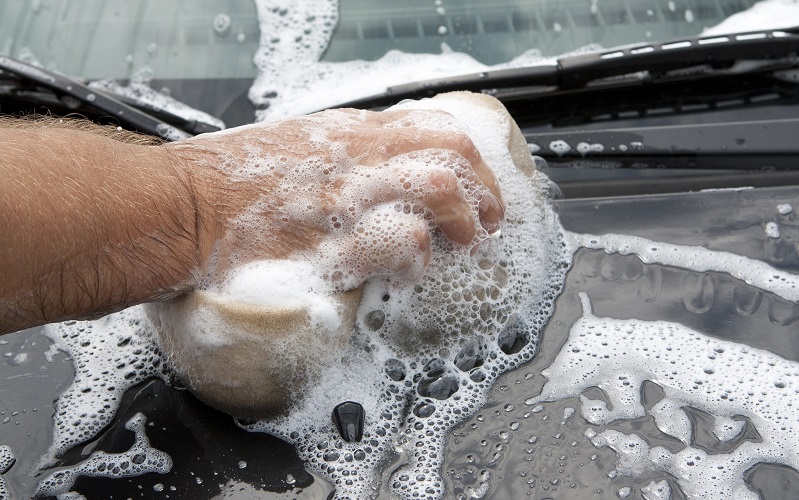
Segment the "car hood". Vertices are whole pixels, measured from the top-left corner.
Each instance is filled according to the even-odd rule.
[[[794,334],[799,308],[786,290],[759,275],[761,267],[782,278],[798,271],[796,216],[799,196],[793,188],[719,190],[689,194],[556,201],[563,229],[581,239],[584,247],[578,250],[534,361],[506,374],[497,382],[486,407],[460,425],[449,435],[445,460],[445,488],[449,495],[482,487],[491,498],[513,498],[533,489],[577,499],[598,489],[611,493],[668,487],[673,491],[691,492],[696,483],[664,466],[630,467],[615,438],[636,439],[678,461],[687,454],[712,455],[716,461],[745,456],[754,461],[743,471],[731,467],[728,479],[708,482],[713,489],[742,484],[758,490],[766,499],[796,496],[796,452],[777,455],[756,451],[778,445],[767,416],[746,405],[721,406],[709,395],[705,404],[688,402],[671,413],[688,421],[688,434],[660,426],[656,414],[666,411],[664,401],[680,401],[680,376],[661,377],[654,362],[648,373],[632,366],[624,368],[638,394],[629,405],[641,410],[605,422],[591,418],[590,405],[618,394],[604,384],[570,393],[547,392],[548,383],[564,376],[552,372],[570,347],[570,336],[589,327],[593,317],[636,332],[657,325],[672,325],[674,342],[650,340],[643,350],[679,348],[680,335],[699,339],[709,350],[696,359],[686,354],[674,373],[702,374],[709,370],[724,373],[730,366],[707,357],[717,349],[740,352],[739,364],[763,367],[744,382],[750,392],[774,391],[787,386],[785,397],[794,398],[794,381],[783,368],[799,366],[799,342]],[[90,496],[127,495],[172,488],[182,498],[210,498],[225,491],[291,490],[300,496],[318,498],[333,490],[321,478],[305,470],[292,448],[275,437],[245,432],[227,416],[200,403],[187,392],[169,389],[160,381],[148,381],[129,390],[113,423],[91,443],[66,454],[60,465],[81,461],[81,449],[120,452],[130,447],[131,431],[121,425],[142,412],[150,423],[144,428],[152,447],[170,455],[174,463],[168,474],[149,474],[126,481],[81,477],[74,489]],[[15,449],[17,462],[4,477],[14,492],[21,493],[37,479],[28,476],[29,467],[48,446],[52,402],[72,377],[69,361],[37,329],[6,336],[0,348],[6,362],[0,368],[5,414],[1,441]],[[622,235],[614,240],[682,253],[682,260],[630,256],[630,247],[612,246],[609,234]],[[645,372],[651,375],[637,381],[635,375]],[[724,424],[735,431],[723,435]],[[389,472],[399,464],[386,465]]]

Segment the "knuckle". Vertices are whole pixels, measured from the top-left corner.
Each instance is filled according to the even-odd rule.
[[[460,154],[469,158],[473,157],[477,150],[470,137],[463,132],[458,131],[449,133],[450,137],[448,143],[451,149],[453,149],[460,153]]]
[[[444,169],[431,172],[429,179],[430,184],[433,186],[436,195],[449,197],[459,194],[461,188],[457,177],[453,171]]]

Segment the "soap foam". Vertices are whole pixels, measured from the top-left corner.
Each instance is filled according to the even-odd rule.
[[[11,498],[10,494],[6,485],[5,480],[2,475],[8,472],[16,461],[13,451],[9,445],[2,445],[0,448],[0,500],[10,500]]]
[[[51,472],[39,483],[35,496],[53,496],[67,494],[79,476],[115,478],[133,477],[152,472],[164,474],[170,471],[172,466],[172,460],[167,454],[151,447],[144,430],[146,419],[142,413],[138,413],[125,424],[125,428],[135,433],[134,443],[128,451],[117,454],[95,451],[85,460],[71,467],[59,468]]]
[[[238,268],[228,281],[221,286],[220,293],[227,299],[237,302],[256,305],[268,305],[280,308],[300,308],[307,309],[312,322],[315,327],[327,330],[336,330],[342,323],[334,303],[330,300],[331,286],[316,273],[312,264],[306,261],[281,261],[258,261]]]
[[[799,4],[794,0],[761,0],[753,5],[747,10],[734,14],[715,26],[703,30],[702,35],[707,36],[758,30],[766,30],[792,27],[799,18]]]
[[[681,245],[653,241],[645,238],[618,234],[592,235],[567,232],[565,238],[572,251],[576,251],[580,247],[592,249],[603,249],[610,253],[618,253],[622,255],[636,255],[645,263],[657,263],[701,272],[708,271],[716,271],[728,273],[735,278],[761,289],[775,294],[787,300],[799,302],[799,276],[777,269],[763,262],[728,252],[709,250],[704,247]]]
[[[581,414],[590,423],[600,426],[619,420],[630,420],[651,414],[660,430],[683,441],[687,445],[675,454],[662,447],[650,447],[641,436],[608,429],[588,436],[596,447],[611,447],[618,455],[616,474],[637,475],[647,470],[658,470],[672,475],[688,498],[758,498],[757,493],[749,489],[744,482],[744,473],[759,462],[776,463],[799,469],[799,447],[794,436],[799,424],[799,415],[793,403],[799,390],[799,365],[771,352],[706,336],[679,324],[661,321],[621,320],[597,317],[592,314],[588,296],[581,292],[584,314],[570,330],[568,340],[550,366],[542,372],[548,379],[539,396],[529,399],[530,403],[557,401],[577,396],[590,386],[604,390],[611,405],[581,397]],[[695,408],[716,417],[715,434],[727,442],[741,434],[744,423],[738,423],[742,416],[748,419],[762,438],[762,442],[744,441],[727,452],[710,454],[693,444],[691,423],[683,407]],[[666,396],[648,412],[641,399],[643,381],[656,382],[663,390]]]
[[[508,222],[500,239],[471,262],[465,254],[433,252],[442,259],[433,261],[425,279],[414,286],[383,279],[368,284],[346,365],[330,368],[321,384],[309,389],[302,403],[288,417],[268,422],[238,422],[247,429],[272,432],[292,442],[310,466],[332,481],[339,495],[365,496],[388,488],[405,497],[443,495],[438,470],[443,439],[449,429],[480,407],[488,387],[498,374],[531,358],[536,350],[536,332],[546,319],[568,256],[580,246],[641,255],[642,260],[697,270],[717,269],[743,278],[752,277],[756,285],[794,301],[796,277],[738,255],[620,235],[593,236],[565,233],[565,248],[560,248],[560,228],[548,205],[529,195],[531,187],[541,195],[541,186],[491,163],[498,175],[508,204]],[[656,447],[647,450],[635,436],[628,438],[602,430],[594,444],[622,450],[628,441],[638,448],[618,463],[619,474],[652,468],[680,478],[680,487],[689,495],[720,491],[741,495],[744,471],[761,461],[795,466],[797,454],[790,440],[796,422],[783,392],[796,393],[797,365],[762,350],[711,338],[674,323],[596,318],[585,299],[586,312],[570,333],[570,339],[546,373],[550,380],[541,394],[527,403],[577,396],[585,387],[600,386],[609,396],[613,406],[581,396],[580,414],[597,427],[617,419],[629,419],[648,414],[640,401],[640,387],[644,380],[657,381],[667,396],[648,410],[659,429],[688,445],[676,454]],[[76,413],[109,404],[112,414],[119,394],[145,376],[164,376],[159,370],[144,369],[144,375],[125,379],[125,370],[109,368],[106,359],[146,359],[157,354],[138,307],[102,320],[55,326],[56,340],[75,357],[79,377],[58,404],[55,448],[62,450],[95,434],[103,425],[69,427]],[[732,440],[741,433],[740,415],[748,416],[764,439],[763,443],[745,442],[730,452],[711,456],[691,444],[692,425],[682,407],[689,405],[716,416],[715,434],[722,440]],[[330,409],[344,400],[357,400],[368,410],[362,443],[343,443],[330,422]],[[497,330],[505,314],[505,327],[522,317],[527,323],[528,344],[513,356],[499,350]],[[516,291],[553,275],[555,286],[534,289],[538,292],[509,315],[502,285]],[[95,372],[119,383],[112,398],[100,400],[77,389]],[[396,452],[404,465],[392,477],[390,485],[378,485],[375,472],[386,456]],[[426,378],[430,386],[455,379],[457,390],[444,399],[420,396],[418,382]],[[644,498],[670,498],[668,484],[662,481],[641,489]],[[448,325],[448,314],[456,318],[455,325],[469,324],[470,333],[453,335],[437,325]],[[405,373],[400,381],[388,375],[387,366]],[[484,365],[461,370],[470,356]],[[503,155],[484,145],[486,159]],[[501,291],[499,297],[491,297],[491,282]],[[490,123],[485,116],[473,116],[474,123]],[[519,276],[518,271],[530,269],[539,274]],[[98,340],[96,347],[81,345],[84,340]],[[443,309],[434,308],[442,298],[448,301]],[[490,478],[480,484],[488,490]]]
[[[41,460],[40,467],[47,467],[70,448],[93,438],[113,419],[123,394],[127,389],[151,377],[168,378],[159,348],[141,306],[136,306],[94,321],[71,321],[47,326],[43,331],[61,350],[68,353],[73,359],[76,375],[71,384],[55,403],[53,441],[49,451]]]
[[[563,231],[545,194],[548,181],[538,172],[529,178],[514,168],[507,151],[506,124],[493,112],[445,99],[408,103],[399,108],[443,109],[460,117],[460,124],[420,115],[409,122],[415,126],[450,127],[470,135],[499,180],[507,206],[507,220],[499,239],[483,238],[474,256],[437,235],[432,240],[433,259],[420,281],[382,276],[366,284],[355,331],[339,365],[327,367],[320,383],[308,388],[288,415],[268,421],[237,421],[248,430],[273,433],[293,443],[308,466],[333,482],[339,496],[378,496],[390,490],[403,497],[442,497],[444,485],[439,475],[443,441],[449,430],[482,406],[488,389],[498,375],[534,357],[539,333],[550,313],[572,253],[582,247],[639,255],[642,260],[699,271],[719,270],[792,301],[799,298],[796,276],[732,253],[657,242],[627,235],[580,235]],[[795,392],[796,364],[761,350],[708,337],[673,323],[594,318],[586,302],[586,314],[571,331],[569,341],[547,372],[551,378],[542,395],[529,399],[530,404],[580,395],[580,415],[596,426],[648,414],[640,400],[640,386],[646,380],[658,381],[667,395],[648,411],[659,429],[687,444],[678,454],[641,443],[639,438],[604,431],[592,433],[596,445],[625,451],[618,474],[654,469],[680,477],[680,487],[690,495],[719,490],[739,495],[745,469],[764,461],[797,467],[790,438],[795,420],[780,393]],[[133,308],[94,322],[74,322],[48,328],[51,337],[76,360],[76,380],[58,402],[52,458],[77,443],[93,438],[111,418],[123,390],[151,376],[169,379],[142,308]],[[257,263],[217,286],[216,291],[254,302],[289,298],[270,288],[281,279],[307,301],[330,292],[328,277],[314,275],[315,266],[293,263],[283,269],[273,263]],[[714,432],[721,441],[734,441],[741,432],[740,415],[747,416],[764,438],[764,443],[744,442],[728,453],[709,456],[692,444],[692,425],[685,404],[716,416]],[[330,413],[338,402],[357,401],[367,410],[362,442],[344,443],[331,422]],[[404,207],[377,206],[372,230],[401,225],[392,218],[405,213]],[[669,484],[662,481],[641,489],[645,498],[669,498]],[[581,395],[582,388],[594,385],[604,388],[613,405]],[[379,470],[392,455],[400,465],[387,482],[380,483]],[[345,284],[363,273],[339,258]],[[268,165],[269,161],[247,165],[240,173],[243,180]],[[342,217],[342,230],[355,230],[359,219]],[[489,490],[492,478],[487,474],[476,493]],[[416,156],[394,160],[411,169]],[[368,235],[367,241],[383,240],[385,233]],[[479,191],[469,192],[473,205],[479,198]],[[612,336],[613,342],[585,342]],[[290,284],[291,272],[304,277]],[[325,141],[321,132],[313,140]]]

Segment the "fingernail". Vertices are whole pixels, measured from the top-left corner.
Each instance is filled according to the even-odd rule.
[[[480,222],[483,228],[493,237],[498,237],[501,230],[501,223],[504,216],[504,208],[499,200],[487,190],[483,195],[478,208]]]

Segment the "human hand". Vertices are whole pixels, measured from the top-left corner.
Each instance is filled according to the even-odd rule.
[[[498,231],[505,211],[496,179],[467,135],[459,129],[458,123],[447,113],[432,111],[383,111],[334,110],[280,122],[254,125],[202,136],[166,146],[181,159],[189,172],[197,198],[201,262],[205,263],[204,279],[214,281],[224,277],[228,270],[253,260],[297,258],[315,260],[325,271],[324,277],[340,290],[355,288],[374,275],[397,275],[409,279],[419,279],[430,259],[430,237],[438,230],[457,247],[469,252],[477,243]]]

